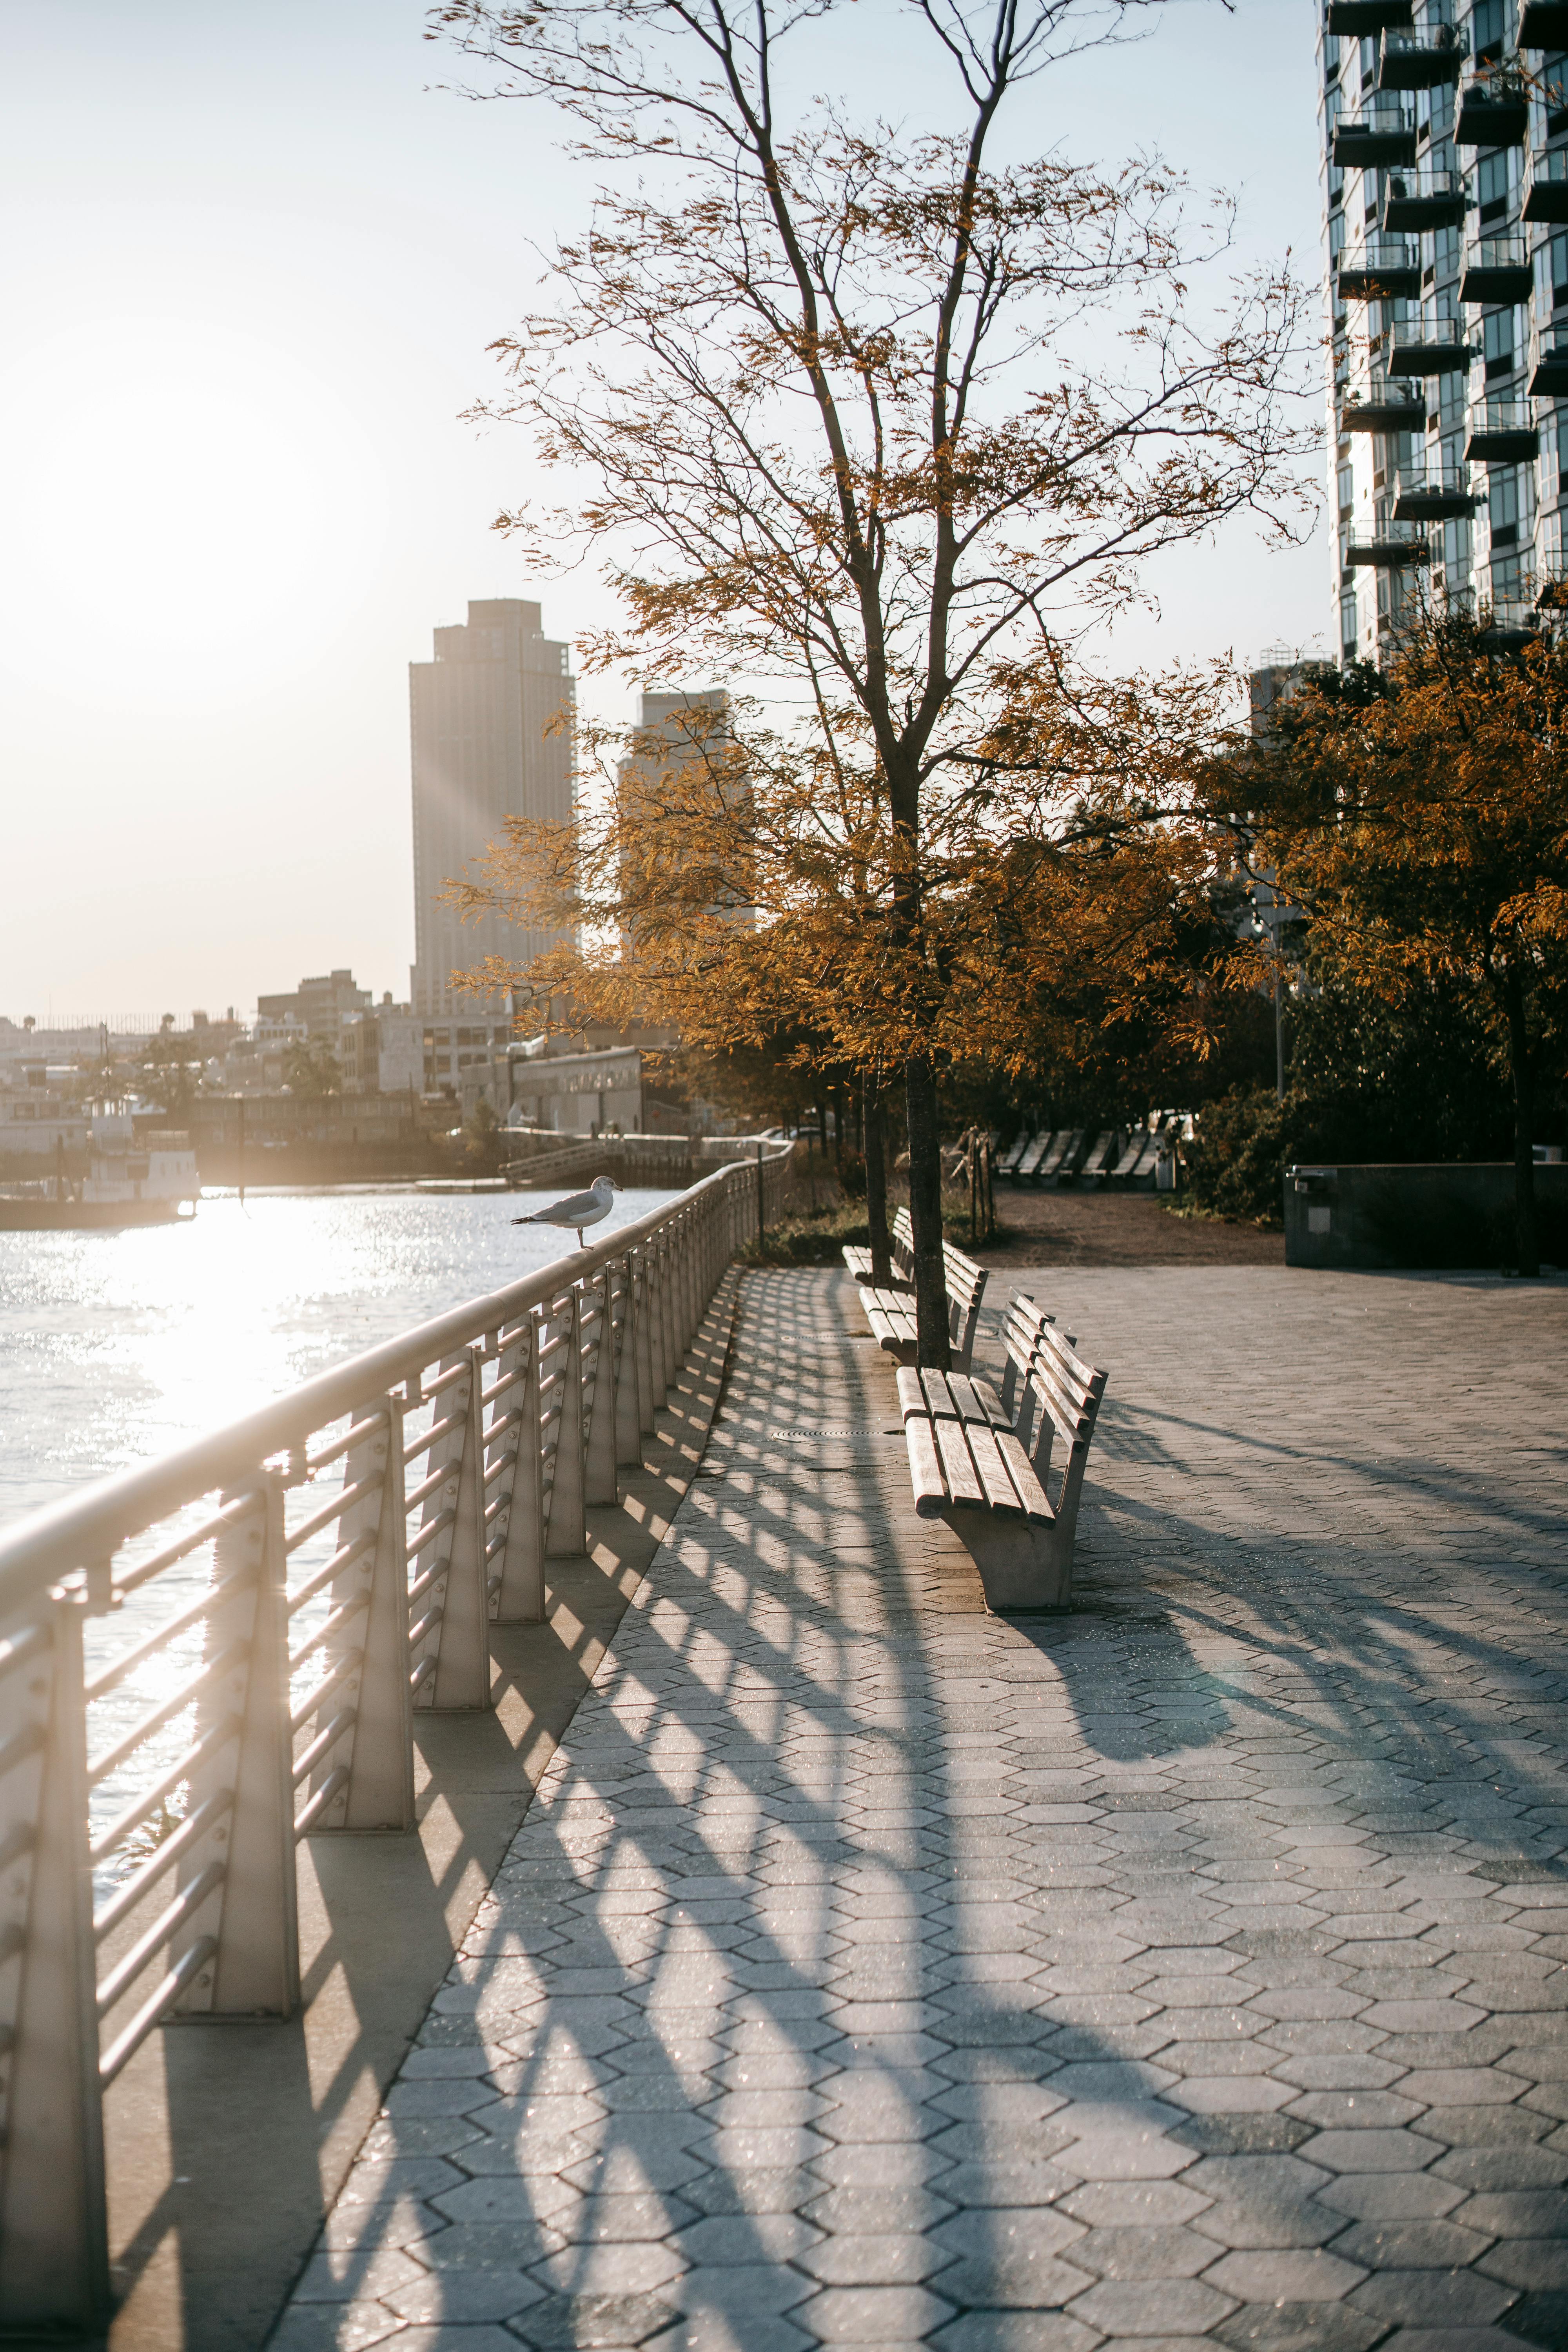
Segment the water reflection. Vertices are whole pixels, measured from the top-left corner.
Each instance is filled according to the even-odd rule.
[[[520,1197],[366,1193],[208,1200],[194,1223],[110,1234],[0,1234],[0,1522],[219,1425],[327,1367],[575,1250],[570,1234],[511,1224]],[[104,1757],[200,1668],[205,1636],[201,1620],[172,1637],[89,1708],[89,1753]],[[213,1554],[203,1545],[84,1632],[89,1679],[196,1601],[206,1587]],[[89,1815],[95,1838],[188,1751],[195,1718],[188,1707],[169,1718],[93,1790]],[[209,1498],[132,1540],[124,1560],[148,1557],[207,1517]],[[291,1591],[331,1559],[338,1538],[334,1521],[303,1544],[289,1561]],[[637,1190],[619,1194],[599,1234],[633,1221],[670,1195]],[[340,1465],[289,1497],[288,1518],[298,1525],[342,1478]],[[101,1895],[149,1850],[141,1831],[96,1872]],[[327,1614],[326,1589],[292,1620],[289,1645],[297,1650]],[[298,1704],[322,1672],[320,1659],[304,1660],[294,1678]],[[153,1842],[183,1810],[183,1783],[150,1831]]]
[[[144,1460],[258,1405],[317,1371],[468,1298],[494,1289],[572,1250],[571,1236],[509,1222],[539,1197],[377,1193],[251,1196],[243,1210],[233,1196],[205,1201],[191,1224],[107,1234],[0,1234],[0,1522],[119,1468]],[[669,1194],[627,1190],[597,1235],[637,1219]]]

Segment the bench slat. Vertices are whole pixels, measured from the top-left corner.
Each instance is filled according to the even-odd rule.
[[[915,1344],[916,1338],[915,1328],[911,1318],[889,1316],[877,1309],[868,1308],[868,1322],[880,1347],[891,1352],[897,1352],[900,1348]]]
[[[981,1423],[963,1426],[962,1433],[984,1489],[986,1501],[994,1511],[1016,1514],[1021,1510],[1019,1501],[999,1450],[996,1433]]]
[[[922,1415],[914,1415],[906,1422],[905,1432],[917,1517],[938,1517],[946,1504],[946,1493],[931,1421]]]
[[[942,1417],[931,1422],[952,1503],[955,1506],[984,1507],[988,1500],[972,1459],[963,1426],[955,1420]]]
[[[1009,1430],[994,1433],[994,1441],[1018,1497],[1030,1517],[1048,1524],[1054,1520],[1055,1514],[1040,1482],[1028,1460],[1021,1443]]]
[[[1012,1425],[1010,1417],[997,1392],[989,1381],[972,1376],[972,1384],[975,1392],[977,1402],[990,1426],[999,1429],[1009,1429]]]
[[[948,1384],[960,1417],[968,1425],[1009,1427],[1010,1423],[994,1393],[984,1381],[952,1372],[948,1377]]]
[[[962,1419],[960,1408],[951,1393],[948,1375],[942,1371],[921,1368],[920,1375],[926,1408],[933,1417]]]

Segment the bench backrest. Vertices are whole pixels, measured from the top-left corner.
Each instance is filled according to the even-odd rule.
[[[1056,1328],[1053,1318],[1027,1297],[1015,1296],[1005,1319],[1005,1364],[1002,1401],[1047,1494],[1057,1440],[1062,1443],[1055,1465],[1060,1474],[1060,1490],[1051,1500],[1065,1539],[1072,1540],[1083,1473],[1108,1374],[1079,1358],[1072,1337]]]
[[[944,1281],[949,1308],[949,1336],[957,1369],[967,1372],[971,1365],[974,1334],[988,1273],[952,1244],[943,1242]],[[907,1206],[900,1205],[895,1213],[892,1238],[892,1256],[903,1278],[913,1280],[913,1227]]]

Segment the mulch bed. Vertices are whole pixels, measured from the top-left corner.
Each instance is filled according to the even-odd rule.
[[[1285,1236],[1246,1224],[1172,1215],[1153,1194],[1037,1190],[1009,1186],[1005,1180],[996,1185],[994,1203],[1004,1239],[973,1253],[985,1265],[1016,1265],[1118,1268],[1140,1265],[1284,1265]]]

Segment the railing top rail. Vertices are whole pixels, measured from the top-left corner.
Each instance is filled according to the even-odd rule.
[[[0,1615],[21,1608],[61,1578],[111,1555],[119,1546],[214,1488],[254,1474],[259,1462],[303,1443],[310,1433],[405,1381],[440,1356],[551,1301],[566,1285],[598,1273],[604,1265],[641,1244],[737,1171],[754,1175],[755,1163],[743,1160],[719,1169],[658,1208],[491,1294],[464,1303],[312,1378],[256,1411],[144,1465],[114,1475],[0,1528]]]

